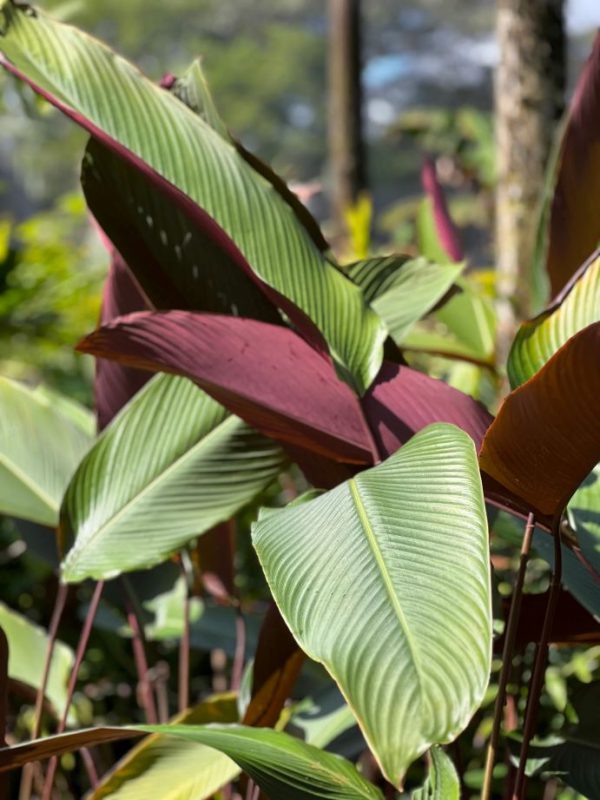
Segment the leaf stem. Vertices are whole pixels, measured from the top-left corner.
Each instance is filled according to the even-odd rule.
[[[56,594],[48,632],[48,641],[46,651],[42,679],[36,697],[32,735],[32,740],[40,737],[44,702],[58,630],[68,595],[68,585],[59,582]],[[23,769],[19,794],[19,800],[30,800],[33,786],[34,763],[28,763]]]
[[[76,685],[80,668],[83,660],[104,586],[104,581],[98,581],[95,587],[81,633],[76,652],[75,663],[70,678],[67,690],[67,697],[64,710],[57,728],[57,733],[64,732]],[[42,794],[42,800],[51,800],[52,792],[58,761],[55,755],[49,763]]]
[[[155,725],[158,721],[158,716],[150,678],[148,664],[146,656],[146,646],[142,622],[137,599],[129,582],[125,576],[121,576],[121,582],[125,595],[125,605],[127,620],[132,632],[132,643],[134,658],[138,679],[140,703],[144,711],[147,723]]]
[[[504,707],[506,699],[506,689],[511,671],[521,606],[525,578],[535,524],[534,514],[529,513],[527,520],[520,553],[520,560],[505,633],[502,660],[502,664],[495,706],[493,725],[487,752],[481,800],[490,800],[494,765],[496,758]]]
[[[542,687],[544,679],[548,653],[548,643],[559,597],[562,578],[562,547],[560,530],[561,518],[558,514],[553,525],[554,551],[554,567],[544,621],[540,638],[536,651],[533,672],[530,685],[523,732],[523,737],[513,795],[513,800],[522,800],[526,779],[526,765],[530,742],[534,732]]]
[[[183,628],[179,650],[178,699],[178,705],[180,713],[184,711],[189,707],[190,697],[190,592],[190,583],[193,579],[192,567],[191,562],[187,563],[183,555],[180,559],[180,564],[185,586],[185,591],[183,611]]]
[[[232,669],[231,686],[231,691],[238,691],[240,687],[244,668],[246,644],[246,623],[240,606],[238,605],[236,609],[236,645]]]

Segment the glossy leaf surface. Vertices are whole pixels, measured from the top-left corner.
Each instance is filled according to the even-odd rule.
[[[122,572],[149,567],[163,560],[191,539],[232,516],[275,479],[285,460],[279,445],[250,428],[186,379],[163,375],[154,378],[111,423],[79,467],[67,491],[61,513],[61,536],[64,547],[71,545],[62,565],[63,581],[74,582],[89,577],[97,579],[112,577]]]
[[[312,501],[261,517],[253,528],[253,540],[275,600],[302,650],[325,666],[341,688],[386,776],[398,787],[409,764],[432,744],[452,740],[466,725],[481,700],[488,681],[491,645],[491,622],[487,524],[474,446],[469,436],[452,425],[433,425],[416,435],[390,459]]]
[[[574,336],[526,383],[512,392],[504,401],[495,420],[487,431],[480,454],[480,464],[483,471],[496,482],[500,494],[535,512],[538,518],[550,518],[563,511],[572,494],[600,459],[600,428],[597,423],[598,398],[600,394],[600,323],[594,323]]]
[[[532,377],[569,338],[587,326],[600,320],[600,253],[596,252],[593,257],[586,262],[561,294],[548,309],[533,319],[525,322],[520,326],[512,346],[507,364],[508,375],[513,389]]]

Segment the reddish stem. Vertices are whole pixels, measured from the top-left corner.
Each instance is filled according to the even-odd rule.
[[[523,589],[535,523],[534,515],[530,513],[528,517],[521,548],[519,566],[511,603],[505,634],[501,670],[495,707],[493,725],[487,752],[483,786],[480,800],[490,800],[493,775],[493,769],[497,753],[501,724],[506,697],[506,690],[511,670],[520,613]]]
[[[560,516],[555,521],[553,526],[554,548],[554,567],[545,616],[539,643],[536,650],[533,672],[530,685],[523,732],[523,737],[513,795],[513,800],[522,800],[526,782],[526,765],[530,742],[534,734],[540,697],[544,679],[548,653],[548,644],[560,592],[562,576],[562,556],[560,526]]]
[[[59,583],[57,590],[48,632],[48,640],[42,678],[36,697],[32,735],[32,739],[36,739],[40,736],[42,721],[44,701],[55,644],[68,593],[68,585]],[[26,764],[22,773],[19,800],[30,800],[33,786],[34,763]]]
[[[187,584],[187,577],[184,569],[184,576],[186,579],[186,590],[183,609],[183,629],[180,642],[179,653],[178,700],[179,709],[180,713],[186,710],[189,706],[190,662],[190,595],[189,588]]]
[[[67,698],[64,711],[57,728],[57,733],[61,733],[65,730],[66,724],[80,669],[85,653],[101,597],[105,581],[98,581],[95,587],[77,647],[75,662],[69,681],[67,692]],[[49,763],[42,794],[42,800],[50,800],[51,796],[58,762],[57,757],[53,757]]]
[[[236,645],[232,670],[231,687],[231,691],[238,691],[240,687],[244,668],[246,643],[246,626],[244,617],[241,608],[238,606],[236,610]]]
[[[154,724],[158,723],[158,718],[152,686],[149,675],[149,670],[146,655],[146,649],[143,628],[137,608],[136,599],[128,581],[123,577],[121,582],[125,593],[125,604],[127,620],[132,632],[132,645],[138,680],[139,691],[138,696],[148,724]]]

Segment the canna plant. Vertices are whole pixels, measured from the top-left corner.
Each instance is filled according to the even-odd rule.
[[[0,64],[90,134],[82,161],[82,190],[110,257],[100,326],[77,346],[96,358],[95,398],[99,433],[93,436],[85,413],[4,380],[0,386],[1,511],[54,529],[61,559],[51,654],[68,585],[92,579],[96,586],[81,634],[64,711],[59,709],[56,735],[38,738],[47,680],[41,680],[33,740],[0,749],[0,772],[49,758],[42,796],[50,798],[61,753],[147,734],[92,791],[91,797],[118,796],[211,797],[232,781],[251,798],[257,788],[271,798],[381,798],[402,792],[410,766],[427,752],[428,773],[411,797],[459,798],[460,776],[444,746],[460,737],[485,702],[494,646],[489,538],[497,507],[526,522],[519,573],[503,637],[503,663],[482,793],[490,798],[508,676],[517,641],[537,644],[513,795],[521,799],[549,643],[598,640],[598,599],[582,589],[583,579],[600,582],[596,464],[600,461],[600,430],[595,422],[600,383],[600,325],[596,286],[600,257],[560,266],[567,284],[543,313],[518,331],[507,368],[513,388],[494,418],[478,400],[408,365],[411,332],[425,315],[440,313],[459,339],[484,307],[462,276],[462,252],[434,176],[427,175],[440,258],[385,256],[339,265],[311,215],[274,172],[235,140],[218,114],[199,64],[155,84],[98,41],[27,6],[0,0]],[[306,490],[282,507],[264,506],[253,516],[251,540],[272,597],[247,670],[242,633],[232,665],[232,694],[213,697],[189,707],[190,586],[183,586],[179,687],[179,717],[160,726],[145,665],[143,621],[130,594],[127,574],[179,561],[186,579],[198,572],[207,591],[235,610],[243,632],[244,609],[233,579],[230,520],[258,506],[282,474]],[[126,587],[126,613],[134,639],[146,724],[64,732],[77,673],[102,596],[116,581]],[[342,695],[330,726],[302,727],[302,712],[289,706],[305,658],[323,666],[328,687]],[[579,89],[556,168],[558,190],[573,202],[571,140],[580,141],[581,103],[599,115],[600,48],[597,44]],[[540,625],[527,625],[529,600],[521,591],[531,541],[552,562],[553,578]],[[357,725],[375,763],[370,771],[325,750],[339,734]],[[549,769],[560,771],[579,741],[574,737],[545,752]],[[549,254],[557,237],[577,236],[549,218]],[[592,767],[568,772],[576,789],[595,777]],[[468,350],[445,354],[486,362]]]

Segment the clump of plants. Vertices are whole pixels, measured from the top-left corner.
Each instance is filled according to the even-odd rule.
[[[40,525],[59,547],[60,573],[31,728],[33,741],[18,741],[10,730],[0,754],[1,772],[24,767],[21,795],[51,798],[62,755],[81,748],[93,797],[189,797],[352,798],[458,798],[471,788],[463,754],[488,748],[479,795],[526,797],[527,775],[554,775],[588,797],[598,796],[596,682],[565,702],[564,727],[549,740],[536,739],[547,661],[551,644],[579,647],[598,641],[600,501],[596,465],[600,459],[600,309],[597,217],[580,218],[583,173],[587,196],[598,197],[597,130],[600,45],[597,41],[570,114],[540,232],[539,280],[549,276],[553,300],[537,317],[520,325],[506,367],[512,387],[494,417],[479,400],[415,367],[414,353],[441,355],[476,367],[495,380],[506,366],[494,362],[492,305],[463,273],[465,264],[435,175],[428,174],[428,236],[420,256],[386,255],[340,265],[313,218],[277,175],[233,138],[215,107],[199,63],[156,85],[100,42],[13,0],[0,0],[0,64],[89,133],[81,170],[82,191],[110,258],[100,326],[77,346],[96,358],[95,396],[98,434],[85,410],[64,398],[2,379],[0,383],[0,508],[5,515]],[[133,645],[139,706],[128,724],[114,725],[109,712],[94,727],[78,725],[71,703],[91,632],[111,608]],[[202,622],[200,595],[219,609],[223,635],[232,623],[234,637],[220,650],[226,690],[201,698],[190,693],[194,632]],[[75,651],[55,683],[61,621],[70,586],[93,584]],[[178,642],[177,717],[153,681],[146,648],[153,635]],[[169,575],[170,589],[148,601],[157,614],[153,628],[133,583],[138,575]],[[544,594],[523,593],[531,547],[550,563],[551,584]],[[144,737],[100,777],[90,747],[115,759],[121,740]],[[490,549],[490,536],[510,545],[508,569]],[[504,606],[496,587],[498,574],[514,591]],[[249,624],[261,610],[258,634]]]

